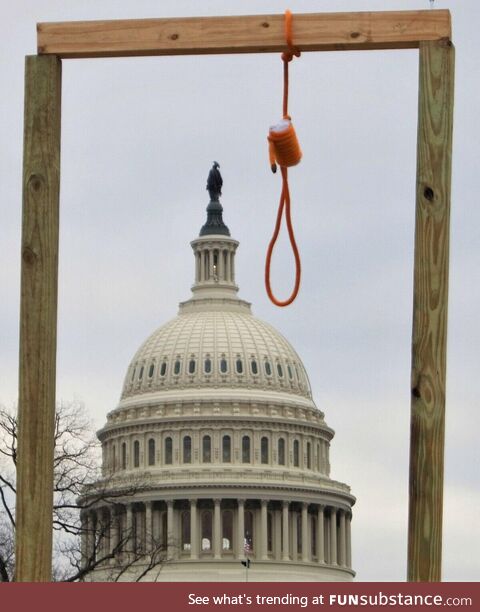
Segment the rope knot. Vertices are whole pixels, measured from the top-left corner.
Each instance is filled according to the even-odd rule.
[[[300,57],[301,53],[301,52],[298,48],[294,47],[290,47],[288,51],[283,52],[281,56],[282,60],[287,63],[292,61],[294,56],[295,57]]]
[[[299,57],[301,53],[299,49],[293,46],[292,37],[292,14],[288,9],[285,14],[285,36],[288,49],[282,53],[284,80],[283,109],[283,119],[270,128],[268,137],[270,165],[273,172],[277,172],[277,163],[280,167],[282,178],[282,189],[274,232],[268,247],[265,265],[265,284],[268,296],[275,305],[282,307],[289,305],[295,300],[299,290],[301,275],[301,264],[300,257],[296,243],[291,218],[291,204],[288,180],[288,167],[294,166],[300,162],[302,154],[294,128],[288,110],[288,64],[295,57]],[[284,210],[288,234],[295,261],[295,284],[290,296],[285,300],[279,300],[273,294],[270,281],[270,272],[272,253],[279,234]]]
[[[293,45],[293,30],[292,26],[293,22],[292,12],[288,9],[285,12],[285,37],[288,48],[288,50],[282,53],[282,60],[287,63],[292,61],[293,57],[300,57],[301,53],[299,49]]]

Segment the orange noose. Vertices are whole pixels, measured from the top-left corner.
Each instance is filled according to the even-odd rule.
[[[296,165],[301,161],[302,153],[288,111],[289,78],[288,65],[294,56],[299,57],[301,52],[293,46],[292,23],[292,14],[288,9],[285,14],[285,36],[288,48],[282,55],[284,80],[283,101],[283,119],[276,125],[270,128],[268,136],[270,164],[273,172],[277,172],[277,164],[281,167],[282,183],[282,188],[274,232],[267,250],[265,269],[265,284],[267,293],[271,301],[276,305],[282,307],[289,305],[295,300],[299,290],[301,275],[301,263],[298,248],[296,244],[291,217],[291,202],[288,181],[288,167]],[[289,238],[295,261],[295,281],[293,291],[287,300],[278,300],[273,294],[270,282],[271,257],[280,229],[282,217],[284,209]]]

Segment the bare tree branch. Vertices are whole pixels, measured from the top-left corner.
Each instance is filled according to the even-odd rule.
[[[148,551],[139,548],[135,543],[136,534],[124,528],[120,531],[116,516],[116,506],[148,488],[141,477],[133,482],[100,473],[100,449],[92,425],[82,404],[78,402],[58,404],[55,420],[54,479],[54,500],[52,521],[54,532],[54,580],[70,582],[98,579],[116,581],[135,575],[136,580],[141,581],[147,576],[155,579],[166,560],[166,546],[162,543],[152,541]],[[14,510],[16,493],[15,476],[17,457],[17,417],[15,413],[0,407],[0,500],[5,512],[0,514],[0,582],[14,580],[14,537],[15,529]],[[82,525],[81,512],[103,512],[101,521],[88,530]],[[118,539],[114,544],[111,536],[113,532],[119,534]],[[91,548],[86,555],[86,541]],[[111,520],[106,520],[107,510]]]

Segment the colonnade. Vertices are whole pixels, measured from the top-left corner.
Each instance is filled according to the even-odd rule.
[[[351,510],[332,505],[248,498],[235,500],[218,497],[136,502],[100,507],[82,511],[81,515],[83,532],[82,547],[84,558],[111,552],[142,555],[150,552],[163,550],[167,560],[240,559],[247,557],[260,561],[314,563],[351,569]]]
[[[234,283],[235,279],[234,268],[234,256],[235,252],[234,248],[226,248],[223,246],[220,248],[214,248],[206,246],[202,247],[197,246],[195,255],[196,269],[195,279],[197,283],[215,280],[222,282]]]

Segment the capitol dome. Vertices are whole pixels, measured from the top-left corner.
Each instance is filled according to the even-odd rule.
[[[229,397],[237,397],[257,395],[259,399],[283,395],[286,402],[296,400],[307,406],[313,406],[308,378],[300,359],[288,341],[273,327],[251,315],[248,305],[240,302],[236,308],[212,310],[189,309],[190,304],[182,304],[179,316],[154,332],[142,345],[135,355],[127,371],[122,394],[122,404],[148,394],[167,393],[185,398],[185,391],[192,391],[196,396],[221,397],[227,389]]]
[[[84,537],[84,552],[90,555],[100,526],[110,525],[102,546],[116,551],[106,566],[97,570],[96,580],[109,580],[112,564],[121,568],[129,559],[128,547],[145,552],[163,550],[162,572],[148,574],[140,557],[122,573],[123,579],[133,580],[140,574],[161,581],[189,581],[194,570],[195,581],[244,581],[247,564],[252,581],[343,581],[352,579],[350,525],[354,500],[347,485],[330,479],[329,447],[334,433],[313,401],[308,375],[295,349],[274,327],[252,316],[250,304],[239,298],[235,277],[235,256],[238,245],[224,223],[218,188],[210,188],[207,221],[192,244],[195,263],[195,279],[190,300],[180,303],[178,316],[158,328],[142,343],[127,368],[119,405],[107,415],[106,425],[98,432],[103,454],[103,480],[96,485],[107,488],[115,504],[93,504],[95,486],[84,498],[86,509],[82,512],[85,534],[95,534]],[[132,495],[132,482],[142,484]]]

